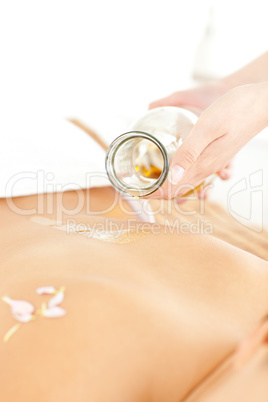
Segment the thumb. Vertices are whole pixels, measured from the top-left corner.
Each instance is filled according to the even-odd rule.
[[[195,164],[200,155],[210,142],[206,138],[206,136],[201,134],[195,126],[189,135],[178,149],[173,159],[168,177],[169,182],[174,185],[179,183],[186,172],[191,166]]]

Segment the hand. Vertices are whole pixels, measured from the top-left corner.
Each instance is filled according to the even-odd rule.
[[[199,115],[203,111],[212,103],[221,96],[228,91],[231,87],[224,82],[224,80],[218,80],[202,86],[188,90],[180,91],[174,93],[167,97],[161,99],[157,101],[153,102],[149,105],[149,109],[164,106],[173,106],[182,107],[190,110]]]
[[[268,82],[264,83],[245,85],[234,88],[221,97],[205,110],[201,115],[189,135],[177,151],[173,159],[170,170],[168,179],[162,187],[156,192],[151,195],[151,198],[176,198],[184,194],[189,191],[189,185],[193,188],[202,183],[204,179],[227,166],[230,161],[237,152],[253,137],[268,125]]]
[[[153,102],[149,105],[149,109],[151,109],[163,106],[173,106],[182,107],[194,113],[198,116],[212,103],[228,91],[231,87],[229,83],[225,82],[225,80],[218,80],[202,86],[194,88],[189,90],[179,91],[157,101]],[[230,164],[226,168],[222,169],[217,173],[222,180],[226,180],[230,178],[231,174]]]

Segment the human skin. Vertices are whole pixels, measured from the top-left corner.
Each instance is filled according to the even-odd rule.
[[[192,89],[182,91],[178,91],[162,99],[152,102],[149,106],[150,109],[162,106],[176,106],[181,107],[186,106],[195,108],[196,111],[203,111],[226,92],[238,86],[249,84],[260,83],[268,81],[268,51],[255,60],[237,71],[221,79],[215,80],[204,85],[202,85]]]
[[[228,179],[230,175],[229,163],[232,158],[247,142],[268,125],[268,52],[246,66],[229,76],[194,89],[177,92],[165,98],[151,104],[150,108],[162,106],[178,106],[187,108],[201,114],[197,123],[187,138],[178,150],[173,159],[171,166],[169,178],[172,186],[163,188],[158,192],[153,194],[150,198],[172,198],[183,195],[186,191],[185,184],[196,187],[209,175],[217,172],[222,179]]]
[[[177,151],[172,161],[169,176],[169,180],[157,191],[150,196],[150,198],[162,198],[167,199],[182,196],[190,188],[194,188],[204,181],[207,177],[224,168],[243,146],[268,125],[268,80],[267,82],[258,84],[250,84],[237,87],[229,91],[208,107],[200,116],[194,127],[183,143]],[[174,178],[173,170],[178,164],[182,165],[184,172],[179,181]]]
[[[268,310],[268,271],[267,262],[209,236],[170,233],[161,226],[156,234],[152,225],[146,224],[146,234],[135,241],[125,244],[112,243],[65,232],[31,219],[33,215],[54,220],[74,219],[78,223],[105,223],[105,219],[126,227],[131,214],[124,214],[116,207],[108,211],[109,204],[113,201],[114,193],[112,189],[92,189],[90,193],[90,212],[84,208],[74,213],[78,195],[82,193],[68,192],[63,198],[61,194],[21,197],[9,202],[0,199],[1,228],[0,275],[1,296],[31,301],[37,307],[49,297],[35,294],[35,288],[46,285],[66,286],[65,299],[61,306],[67,311],[66,317],[51,319],[41,318],[23,325],[7,343],[0,342],[0,356],[1,402],[28,402],[81,401],[119,402],[180,401],[219,365],[233,353],[242,339],[255,328]],[[7,305],[0,303],[1,338],[15,322]],[[42,205],[41,212],[28,211]],[[50,203],[53,207],[49,214],[46,207]],[[84,201],[89,196],[88,192],[83,192]],[[131,227],[137,227],[138,223],[133,222]],[[99,215],[93,214],[98,209]]]

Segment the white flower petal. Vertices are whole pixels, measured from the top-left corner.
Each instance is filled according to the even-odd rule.
[[[13,314],[13,316],[16,320],[20,322],[25,323],[32,321],[34,318],[35,317],[31,314],[26,314],[22,315],[18,314]]]
[[[44,287],[40,287],[36,289],[36,291],[39,295],[48,294],[46,295],[54,294],[56,293],[56,289],[52,286],[42,286]]]
[[[60,292],[57,292],[55,296],[49,300],[48,305],[49,308],[56,306],[57,306],[63,302],[64,298],[64,289],[62,288],[58,291]]]
[[[56,318],[64,316],[66,313],[66,311],[62,308],[57,306],[53,306],[55,307],[48,308],[44,310],[43,309],[42,315],[47,318]]]
[[[2,300],[8,304],[10,305],[11,309],[13,315],[24,315],[31,314],[34,312],[35,308],[32,304],[26,301],[20,300],[13,300],[8,297],[3,297]]]

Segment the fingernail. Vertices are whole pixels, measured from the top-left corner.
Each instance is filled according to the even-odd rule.
[[[184,169],[178,165],[174,165],[170,171],[168,175],[168,179],[171,184],[178,184],[179,182],[182,178],[185,173],[185,169]]]

